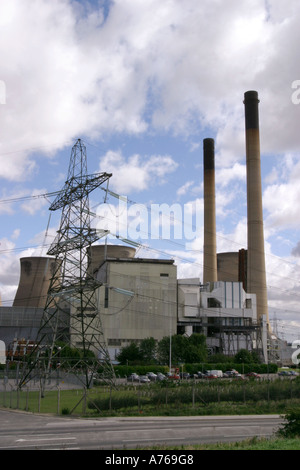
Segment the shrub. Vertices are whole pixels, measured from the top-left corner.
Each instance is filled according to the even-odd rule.
[[[118,410],[125,408],[129,408],[133,407],[140,406],[147,404],[149,400],[143,396],[139,397],[134,393],[130,393],[126,394],[114,395],[110,398],[111,397],[96,398],[88,402],[88,408],[92,410],[107,410],[111,409]]]
[[[300,408],[296,408],[285,415],[285,418],[286,422],[283,427],[278,430],[278,434],[281,436],[286,437],[295,437],[300,436]]]

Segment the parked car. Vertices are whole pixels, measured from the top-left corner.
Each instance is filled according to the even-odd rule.
[[[246,377],[252,378],[256,378],[258,379],[262,377],[257,373],[255,372],[248,372],[250,373],[246,373],[245,376]]]
[[[180,378],[183,379],[188,379],[190,378],[190,374],[186,372],[182,372],[184,373],[180,373]]]
[[[223,377],[223,373],[222,370],[216,370],[215,369],[207,371],[208,374],[215,375],[219,378],[222,378]]]
[[[190,379],[198,379],[198,377],[199,379],[198,374],[192,374],[194,373],[190,374]]]
[[[150,380],[146,375],[143,375],[139,376],[139,382],[142,383],[149,383],[150,381]]]
[[[198,377],[196,378],[202,379],[200,378],[205,378],[206,374],[205,376],[205,373],[198,371],[196,375]]]
[[[209,371],[205,374],[205,378],[208,379],[217,379],[218,377],[218,375],[210,372]]]
[[[159,372],[157,375],[157,379],[155,380],[160,381],[166,380],[166,376],[162,373]]]
[[[154,374],[153,372],[150,372],[146,373],[146,375],[149,379],[151,381],[156,381],[157,379],[157,374]]]
[[[233,369],[231,370],[229,370],[224,373],[223,372],[223,377],[228,377],[226,378],[234,377],[238,376],[239,372]]]
[[[278,374],[280,376],[289,376],[289,375],[288,371],[279,371]]]
[[[279,374],[277,375],[282,376],[290,376],[295,374],[291,374],[291,371],[284,370],[277,373]]]
[[[238,373],[232,377],[233,379],[238,380],[236,379],[245,380],[244,376],[242,374]]]
[[[139,380],[139,375],[135,374],[137,373],[133,373],[131,374],[127,377],[127,381],[136,382],[140,381]]]
[[[174,373],[167,373],[167,378],[170,379],[176,380],[180,379],[180,376],[178,374]]]

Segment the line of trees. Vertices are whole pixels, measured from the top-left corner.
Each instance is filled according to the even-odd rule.
[[[121,365],[148,364],[168,364],[170,360],[170,350],[171,352],[171,364],[204,362],[207,358],[206,337],[203,335],[195,333],[188,337],[181,335],[166,336],[159,341],[158,342],[152,337],[144,339],[139,343],[132,342],[129,346],[123,347],[117,357],[117,359]]]
[[[234,357],[229,357],[222,354],[216,354],[212,356],[208,355],[205,336],[200,334],[195,333],[188,337],[181,335],[165,336],[158,342],[152,337],[141,340],[139,343],[133,342],[129,345],[122,348],[116,358],[121,365],[135,365],[166,364],[170,364],[170,350],[171,352],[171,364],[176,365],[181,363],[188,364],[202,363],[206,362],[213,363],[217,363],[252,364],[257,364],[261,362],[256,352],[250,352],[245,349],[241,349]]]

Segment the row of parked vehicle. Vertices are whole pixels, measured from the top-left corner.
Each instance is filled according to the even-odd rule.
[[[152,372],[150,372],[145,375],[139,375],[135,373],[133,373],[127,377],[127,381],[131,382],[148,383],[152,381],[160,381],[168,379],[166,375],[161,373],[155,374]]]
[[[144,375],[140,375],[133,373],[127,377],[127,381],[130,382],[148,383],[150,382],[168,380],[177,380],[181,379],[185,380],[192,379],[206,379],[229,378],[244,378],[239,372],[235,370],[231,370],[224,372],[220,370],[209,370],[211,371],[197,372],[196,374],[192,374],[185,372],[181,373],[177,372],[164,374],[160,372],[156,374],[152,372],[149,372]],[[251,372],[245,375],[245,377],[254,378],[261,378],[261,376],[255,372]]]
[[[228,371],[224,372],[220,370],[210,370],[202,372],[197,372],[197,374],[190,374],[184,373],[182,374],[182,378],[206,379],[229,378],[239,378],[243,376],[237,371],[233,369]]]
[[[278,373],[279,376],[284,376],[288,377],[292,376],[296,376],[298,375],[297,372],[288,370],[283,370],[279,372]]]

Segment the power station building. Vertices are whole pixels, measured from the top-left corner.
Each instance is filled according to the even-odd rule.
[[[121,348],[133,341],[138,342],[145,338],[153,337],[158,341],[164,337],[178,333],[190,335],[194,332],[205,334],[210,352],[233,355],[241,349],[258,352],[265,363],[269,360],[269,344],[271,336],[268,313],[264,245],[260,167],[258,99],[257,92],[251,90],[244,95],[245,114],[248,223],[248,247],[236,253],[217,253],[216,236],[214,139],[203,139],[204,218],[203,279],[178,279],[174,260],[137,258],[135,249],[127,246],[103,244],[90,247],[88,272],[101,284],[97,291],[97,300],[102,323],[103,331],[110,357],[114,359]],[[0,307],[0,339],[8,345],[27,344],[35,339],[53,269],[53,259],[49,257],[21,259],[21,273],[19,287],[12,307]],[[72,336],[72,328],[70,324],[69,339],[71,344],[77,338]]]
[[[137,342],[150,337],[160,340],[165,336],[177,333],[177,268],[173,260],[150,259],[130,257],[131,258],[106,258],[95,273],[96,277],[102,284],[98,291],[99,310],[102,314],[102,325],[111,357],[119,352],[120,348],[129,345],[131,341]],[[99,252],[105,247],[98,246]],[[116,251],[122,247],[114,246]]]

